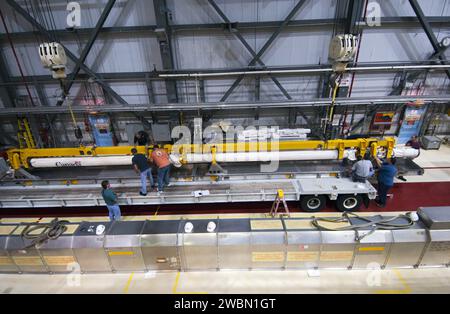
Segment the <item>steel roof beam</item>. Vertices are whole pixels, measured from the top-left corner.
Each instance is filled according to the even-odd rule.
[[[418,0],[409,0],[409,2],[415,13],[431,44],[435,52],[438,56],[438,57],[441,61],[441,63],[447,61],[445,55],[441,54],[441,46],[437,39],[429,22],[417,1]],[[446,74],[450,79],[450,70],[446,70]]]
[[[246,72],[246,75],[250,75],[259,76],[258,72],[252,75],[253,71],[275,71],[277,75],[296,76],[305,74],[310,75],[316,73],[327,72],[331,71],[331,65],[325,64],[318,66],[297,66],[277,67],[255,68],[211,69],[182,70],[168,71],[144,72],[123,72],[99,73],[104,81],[142,81],[151,80],[162,81],[163,79],[158,75],[167,74],[178,74],[193,75],[190,77],[181,76],[172,78],[182,80],[190,79],[194,80],[197,73],[208,73],[221,78],[220,73]],[[358,72],[370,73],[371,72],[414,70],[426,71],[425,70],[443,71],[444,69],[436,68],[435,61],[430,60],[426,61],[412,62],[374,63],[359,63],[355,70],[363,67],[364,71],[358,69]],[[36,81],[42,83],[49,83],[57,84],[51,75],[39,75],[37,76],[25,76],[26,82],[31,84]],[[8,77],[9,82],[0,83],[0,86],[14,86],[24,84],[21,77]],[[81,73],[77,76],[81,80],[89,79],[89,75]],[[381,66],[386,67],[383,71],[376,68]],[[293,73],[283,73],[284,70],[293,71]],[[450,66],[450,61],[445,64]],[[437,65],[437,67],[443,67],[443,65]],[[305,69],[306,73],[302,73]]]
[[[13,0],[6,0],[7,3],[18,13],[26,20],[32,25],[39,30],[40,34],[46,37],[49,41],[53,41],[53,37],[51,33],[31,16],[31,15],[18,4]],[[90,76],[96,79],[96,83],[97,82],[121,104],[127,104],[127,102],[119,95],[107,84],[104,82],[100,76],[85,65],[82,62],[80,66],[83,71],[84,71]],[[77,64],[79,60],[69,49],[60,43],[65,50],[66,54],[71,60]]]
[[[90,35],[90,37],[83,50],[79,58],[76,62],[75,66],[64,88],[63,94],[61,98],[56,105],[60,106],[64,103],[65,99],[69,93],[71,88],[73,85],[75,79],[79,73],[81,69],[81,67],[84,63],[88,55],[91,50],[94,43],[98,36],[100,31],[109,15],[116,1],[117,0],[109,0],[104,9],[94,29]]]
[[[157,37],[159,45],[163,69],[167,70],[171,70],[175,69],[175,64],[173,54],[171,26],[167,15],[168,11],[166,0],[153,0],[155,14],[157,26]],[[167,97],[169,102],[178,102],[178,93],[177,88],[176,81],[171,79],[166,79],[165,81]]]
[[[345,25],[344,30],[345,28],[345,33],[348,34],[358,35],[358,31],[360,28],[360,23],[363,17],[364,5],[365,0],[352,0],[348,2],[348,7],[346,20],[344,23]]]
[[[12,79],[9,77],[9,72],[8,68],[4,59],[2,50],[0,48],[0,99],[1,99],[4,106],[5,107],[15,107],[14,98],[15,100],[15,92],[13,88],[12,87],[6,84]]]
[[[310,108],[327,106],[331,104],[331,99],[312,99],[314,100],[271,102],[261,102],[257,103],[253,102],[227,103],[184,103],[148,104],[106,105],[95,107],[95,112],[128,112],[132,113],[137,112],[167,112],[207,110],[241,110],[257,108],[263,109],[274,108],[291,108],[310,107]],[[336,106],[352,106],[367,105],[371,104],[376,105],[382,105],[401,104],[418,100],[422,100],[426,103],[433,104],[446,104],[450,103],[450,95],[442,96],[394,96],[363,98],[336,98]],[[26,112],[28,114],[69,114],[65,106],[58,107],[54,106],[51,107],[13,108],[7,108],[0,110],[0,116],[11,116]],[[72,107],[73,112],[84,113],[90,112],[85,106],[77,105]]]
[[[241,42],[243,43],[247,50],[249,50],[253,57],[248,66],[252,66],[257,62],[264,65],[260,59],[276,38],[281,32],[284,28],[291,20],[304,4],[307,0],[299,0],[299,1],[284,20],[280,23],[276,30],[266,42],[256,55],[253,50],[248,44],[242,36],[237,31],[236,35]],[[221,99],[220,102],[225,102],[231,94],[240,83],[245,76],[241,75],[238,78],[227,91]],[[219,15],[228,23],[230,22],[228,19],[213,0],[207,0],[214,8]],[[282,86],[277,79],[271,77],[271,78],[287,99],[293,99],[288,93]]]

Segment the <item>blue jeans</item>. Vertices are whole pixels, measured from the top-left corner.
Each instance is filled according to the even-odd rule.
[[[168,185],[170,181],[170,165],[167,166],[162,168],[159,168],[158,171],[158,191],[163,191],[164,187],[164,185]]]
[[[384,205],[382,206],[386,205],[387,199],[387,195],[392,186],[388,186],[382,183],[378,182],[378,190],[379,204]]]
[[[109,211],[109,217],[111,221],[117,220],[115,221],[117,221],[121,219],[121,213],[120,208],[118,204],[114,205],[106,205]]]
[[[141,185],[141,193],[143,194],[147,194],[147,177],[149,177],[150,183],[150,184],[153,188],[154,184],[153,177],[152,175],[151,168],[147,169],[140,173]]]

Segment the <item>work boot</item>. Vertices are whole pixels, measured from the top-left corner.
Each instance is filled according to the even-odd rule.
[[[407,182],[407,179],[403,176],[398,176],[397,178],[402,181]]]
[[[383,204],[376,202],[376,206],[380,208],[385,208],[385,206],[387,205]]]

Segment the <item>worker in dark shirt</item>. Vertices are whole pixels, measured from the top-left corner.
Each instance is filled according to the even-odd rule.
[[[417,156],[421,155],[420,154],[420,151],[421,145],[418,139],[418,136],[412,136],[410,140],[405,144],[406,147],[410,147],[418,150],[419,152]],[[397,177],[401,180],[405,182],[408,180],[403,176],[403,175],[401,175]]]
[[[397,169],[395,166],[395,162],[396,162],[395,158],[387,158],[383,163],[380,159],[376,158],[375,159],[379,169],[378,172],[378,201],[376,201],[377,206],[383,208],[386,206],[387,196],[388,192],[393,186],[394,182],[394,178],[397,173]]]
[[[149,177],[151,187],[154,188],[154,183],[151,168],[149,164],[149,161],[145,155],[143,154],[138,153],[136,148],[133,148],[131,151],[133,155],[132,162],[135,172],[140,175],[141,182],[141,186],[140,195],[145,196],[147,195],[147,177]]]
[[[142,130],[138,132],[137,132],[134,137],[134,144],[140,146],[144,146],[148,145],[149,139],[149,134],[146,132]]]
[[[117,221],[121,219],[121,212],[118,203],[117,195],[113,192],[110,186],[109,181],[105,180],[106,181],[102,181],[101,185],[103,189],[102,191],[102,195],[107,207],[109,211],[109,217],[111,221],[117,220],[115,221]]]
[[[417,136],[412,136],[410,140],[404,145],[410,147],[411,147],[415,149],[420,149],[421,146]]]

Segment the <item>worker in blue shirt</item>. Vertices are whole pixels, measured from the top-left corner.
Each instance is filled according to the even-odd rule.
[[[387,195],[389,191],[392,187],[394,183],[394,179],[397,173],[397,168],[395,167],[396,159],[394,158],[388,158],[383,162],[379,159],[375,157],[375,160],[379,169],[378,172],[378,201],[376,201],[377,206],[383,208],[386,206]]]
[[[109,217],[111,221],[117,220],[115,221],[117,221],[121,219],[121,212],[118,203],[117,195],[113,192],[109,183],[109,181],[105,180],[101,183],[102,189],[103,187],[102,194],[103,198],[109,211]]]

